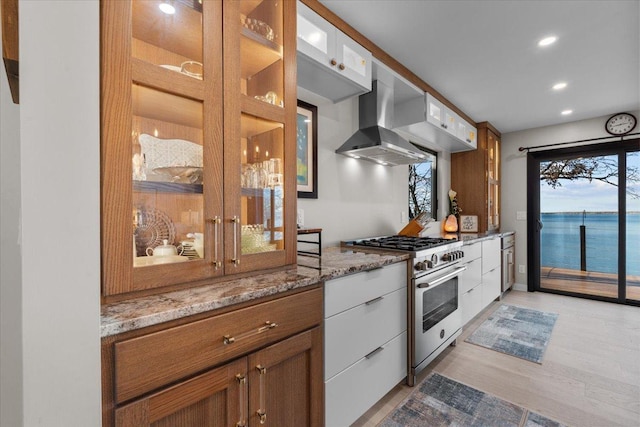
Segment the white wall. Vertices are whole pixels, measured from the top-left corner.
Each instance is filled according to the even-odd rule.
[[[97,426],[101,425],[100,372],[100,327],[99,126],[99,5],[97,0],[80,1],[20,1],[20,147],[22,246],[23,426]]]
[[[19,241],[20,201],[20,110],[18,105],[13,105],[4,67],[0,71],[0,198],[1,202],[0,227],[0,377],[0,426],[22,426],[22,332],[21,309],[21,257]]]
[[[549,144],[610,136],[604,130],[605,121],[616,111],[609,115],[597,118],[509,133],[502,135],[502,168],[501,191],[501,230],[516,230],[516,265],[527,265],[527,255],[526,220],[516,220],[517,211],[526,211],[527,209],[526,151],[520,152],[519,147],[539,146]],[[526,274],[519,273],[516,267],[516,283],[527,284],[527,278]],[[636,111],[635,116],[640,118],[640,112]]]
[[[335,104],[308,91],[298,88],[298,98],[318,107],[318,199],[298,199],[298,209],[304,210],[304,226],[311,228],[322,228],[323,247],[335,245],[344,240],[394,234],[400,231],[407,222],[402,220],[402,213],[408,214],[408,166],[386,167],[336,154],[335,150],[343,144],[358,128],[358,97],[352,98]],[[441,205],[443,207],[450,182],[450,157],[448,153],[439,153],[438,183]],[[440,216],[444,211],[439,207]]]

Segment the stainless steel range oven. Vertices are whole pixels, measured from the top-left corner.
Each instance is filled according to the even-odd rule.
[[[423,238],[403,236],[391,236],[343,242],[344,246],[356,246],[406,252],[411,253],[413,266],[408,285],[408,302],[407,309],[409,336],[407,384],[411,386],[415,384],[416,375],[443,351],[449,345],[455,345],[456,339],[461,333],[462,319],[458,304],[458,275],[467,268],[460,263],[463,256],[461,241],[438,238]]]

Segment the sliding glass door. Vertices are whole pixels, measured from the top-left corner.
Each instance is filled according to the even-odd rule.
[[[609,143],[596,146],[532,152],[528,156],[529,221],[529,272],[529,282],[532,289],[620,302],[640,301],[640,216],[640,146],[636,140],[623,143]]]
[[[632,301],[640,302],[640,151],[626,153],[626,209],[627,213],[626,218],[626,293],[626,299]]]

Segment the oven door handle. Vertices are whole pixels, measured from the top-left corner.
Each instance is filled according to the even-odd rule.
[[[428,282],[421,283],[417,285],[416,284],[417,288],[427,288],[438,285],[458,275],[462,272],[468,268],[466,266],[462,266],[457,268],[451,272],[440,277],[432,281]]]

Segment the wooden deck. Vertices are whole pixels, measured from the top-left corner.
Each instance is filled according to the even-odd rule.
[[[566,269],[551,267],[541,267],[540,287],[544,289],[551,289],[597,296],[616,298],[618,297],[618,278],[616,274],[585,271]],[[627,282],[626,295],[627,299],[636,300],[640,301],[640,277],[627,275]]]

